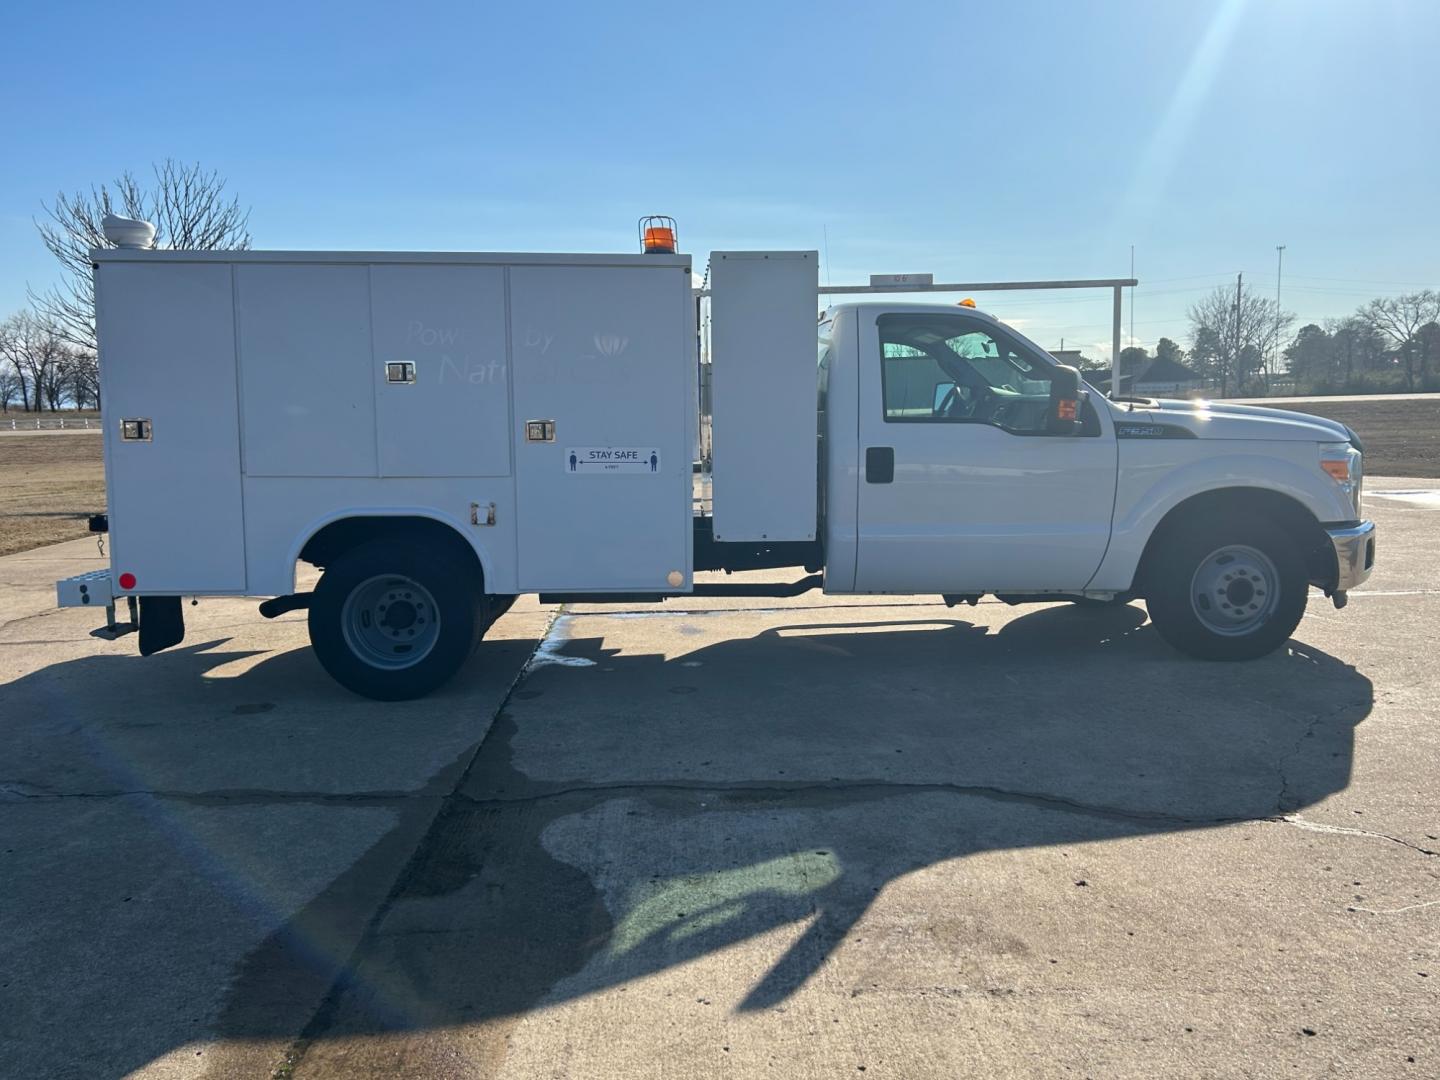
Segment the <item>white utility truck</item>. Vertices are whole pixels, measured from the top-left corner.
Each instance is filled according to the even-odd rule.
[[[1374,526],[1361,518],[1361,444],[1344,425],[1296,413],[1191,401],[1107,400],[1021,334],[971,307],[905,303],[846,303],[819,315],[816,252],[713,252],[709,263],[708,459],[699,466],[698,304],[689,257],[647,237],[646,253],[617,255],[95,250],[108,506],[111,569],[58,582],[59,604],[106,607],[109,636],[135,629],[145,656],[183,640],[182,597],[262,596],[264,616],[307,607],[310,636],[321,663],[346,688],[380,700],[419,697],[451,677],[518,593],[539,593],[542,600],[639,601],[687,595],[940,594],[950,604],[994,594],[1010,602],[1119,602],[1143,597],[1158,631],[1179,650],[1212,660],[1256,658],[1283,644],[1299,622],[1312,584],[1341,604],[1374,563]],[[696,572],[789,567],[807,571],[790,585],[694,582]],[[324,570],[313,593],[295,594],[300,561]]]

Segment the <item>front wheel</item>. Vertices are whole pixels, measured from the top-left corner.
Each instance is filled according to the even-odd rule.
[[[325,569],[311,601],[308,623],[312,645],[321,664],[338,683],[363,696],[388,702],[422,697],[447,681],[468,658],[482,625],[478,572],[455,552],[442,548],[391,540],[376,540],[344,553]]]
[[[1159,634],[1175,648],[1204,660],[1252,660],[1272,652],[1290,637],[1304,613],[1308,595],[1308,577],[1302,552],[1284,531],[1264,521],[1225,520],[1203,524],[1167,542],[1151,571],[1146,605]]]

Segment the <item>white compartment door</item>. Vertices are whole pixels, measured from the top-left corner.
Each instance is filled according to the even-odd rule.
[[[116,574],[133,573],[138,594],[243,592],[246,585],[231,267],[194,263],[105,263],[99,273],[97,293],[100,367],[103,391],[112,567]],[[148,439],[130,441],[120,438],[124,419],[149,420]]]
[[[690,328],[689,267],[662,265],[654,267],[523,266],[510,269],[511,341],[514,382],[518,571],[520,588],[529,591],[674,591],[689,588],[691,565],[691,427],[694,359]],[[531,432],[530,424],[554,425]]]
[[[511,449],[505,327],[504,270],[499,266],[421,265],[373,265],[370,275],[379,469],[385,477],[503,477],[509,475]],[[413,382],[391,380],[387,364],[409,363]]]
[[[806,541],[814,539],[817,525],[816,332],[818,254],[810,251],[716,252],[711,255],[713,529],[716,541]]]

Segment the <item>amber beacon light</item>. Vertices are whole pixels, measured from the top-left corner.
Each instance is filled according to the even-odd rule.
[[[639,232],[643,254],[673,254],[677,251],[676,230],[676,222],[672,217],[661,215],[643,216],[639,221]]]

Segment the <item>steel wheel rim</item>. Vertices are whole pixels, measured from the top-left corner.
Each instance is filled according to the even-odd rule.
[[[352,589],[341,610],[341,626],[346,644],[355,656],[374,667],[391,671],[406,669],[419,663],[433,651],[440,633],[440,616],[432,596],[426,588],[408,577],[393,574],[372,577]]]
[[[1201,623],[1212,632],[1223,636],[1238,637],[1254,632],[1274,614],[1280,599],[1279,574],[1272,560],[1260,550],[1244,545],[1227,545],[1216,550],[1202,560],[1191,580],[1190,599],[1192,610]]]

